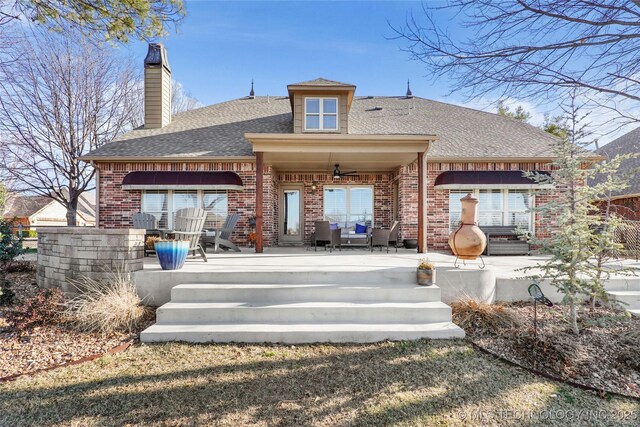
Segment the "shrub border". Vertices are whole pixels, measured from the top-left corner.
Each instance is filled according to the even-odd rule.
[[[64,363],[43,368],[28,372],[15,374],[4,377],[0,377],[0,383],[12,381],[24,376],[30,376],[60,368],[77,365],[96,360],[107,355],[117,354],[125,351],[134,344],[134,340],[130,340],[110,349],[103,353],[97,353]]]
[[[478,344],[468,337],[466,340],[476,349],[499,360],[512,366],[517,367],[534,374],[556,382],[562,383],[585,390],[595,392],[598,397],[605,399],[609,396],[614,396],[640,401],[640,397],[591,386],[560,377],[532,368],[528,367],[499,355],[488,349]]]

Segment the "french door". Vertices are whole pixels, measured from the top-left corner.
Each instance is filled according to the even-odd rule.
[[[285,245],[301,245],[303,242],[303,186],[300,184],[289,185],[281,186],[279,198],[279,243]]]

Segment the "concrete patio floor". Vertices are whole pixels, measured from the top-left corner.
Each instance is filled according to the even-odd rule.
[[[481,260],[468,261],[464,264],[460,262],[458,268],[454,267],[455,257],[450,254],[438,252],[419,254],[414,250],[403,249],[386,251],[358,249],[348,249],[330,252],[323,249],[315,251],[300,247],[274,247],[265,249],[264,254],[256,254],[252,248],[242,248],[242,252],[208,253],[208,263],[197,257],[188,259],[181,270],[163,272],[155,256],[144,258],[144,270],[135,273],[134,279],[140,293],[157,304],[168,301],[171,287],[184,283],[253,283],[257,282],[278,283],[292,281],[291,276],[298,275],[295,279],[302,283],[312,283],[318,280],[342,280],[344,276],[356,277],[373,273],[388,277],[396,277],[398,282],[415,281],[415,270],[419,260],[426,257],[436,266],[436,283],[442,293],[442,301],[449,303],[467,297],[488,302],[505,301],[526,301],[530,299],[527,290],[533,279],[529,277],[540,273],[536,268],[525,272],[520,269],[534,266],[545,260],[546,256],[500,256],[484,257],[485,268],[480,268]],[[608,282],[612,289],[621,290],[640,288],[640,275],[635,277],[612,276]],[[563,298],[549,283],[541,282],[541,289],[553,302],[558,302]],[[640,268],[640,263],[634,260],[620,260],[612,263],[613,269],[623,266]]]
[[[241,248],[242,252],[207,253],[208,262],[204,262],[200,257],[189,257],[181,271],[190,272],[250,272],[285,271],[315,271],[319,269],[334,271],[365,271],[391,269],[402,267],[415,268],[421,258],[428,258],[438,270],[454,268],[455,256],[441,252],[430,252],[426,254],[419,254],[414,250],[400,249],[380,252],[378,248],[372,252],[364,249],[348,249],[330,252],[321,248],[316,251],[301,247],[270,247],[264,249],[264,253],[260,254],[255,253],[253,248]],[[526,272],[518,270],[527,267],[533,267],[549,257],[541,255],[529,256],[484,256],[485,270],[492,270],[497,277],[510,279],[530,276],[540,272],[535,269]],[[465,271],[474,271],[481,270],[482,260],[478,260],[464,262],[458,261],[458,270]],[[144,257],[144,271],[162,271],[155,256]],[[631,267],[640,269],[640,262],[628,259],[611,262],[612,268]]]

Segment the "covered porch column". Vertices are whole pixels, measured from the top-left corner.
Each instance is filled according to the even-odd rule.
[[[256,212],[256,230],[255,253],[263,253],[263,236],[264,214],[264,199],[263,195],[264,191],[264,152],[256,152]]]
[[[425,212],[426,186],[425,188],[426,178],[425,152],[418,152],[418,161],[417,159],[418,167],[418,253],[426,253],[427,251],[426,241]]]

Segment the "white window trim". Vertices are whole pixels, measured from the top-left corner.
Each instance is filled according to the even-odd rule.
[[[207,191],[218,191],[226,193],[227,197],[227,215],[228,213],[228,199],[229,195],[228,191],[222,190],[181,189],[177,190],[166,189],[153,190],[156,191],[166,191],[168,200],[167,201],[167,229],[171,230],[173,229],[174,213],[173,205],[174,193],[176,191],[196,191],[197,195],[197,204],[196,208],[203,208],[203,203],[204,193]],[[144,194],[146,190],[143,190],[141,200],[141,212],[147,212],[145,204],[145,199]],[[153,211],[156,212],[161,212],[159,211]]]
[[[509,190],[524,190],[520,188],[475,188],[471,189],[467,188],[460,188],[455,190],[463,190],[471,193],[475,198],[479,199],[480,190],[500,190],[502,197],[502,224],[505,224],[508,220],[509,211],[508,202],[508,196]],[[530,227],[529,231],[533,234],[535,234],[535,212],[531,209],[529,209],[529,215]],[[528,190],[532,208],[536,206],[535,196],[535,192]],[[453,211],[449,205],[449,223],[450,231],[454,231],[451,227],[451,212],[460,212],[458,211]],[[497,211],[489,211],[492,212],[499,212]]]
[[[375,190],[374,186],[370,185],[352,185],[348,184],[346,185],[325,185],[323,188],[323,218],[327,219],[324,210],[324,191],[331,189],[342,189],[346,190],[346,203],[347,211],[346,216],[348,219],[351,214],[350,210],[351,194],[350,190],[354,188],[366,188],[371,190],[372,197],[371,206],[371,224],[370,228],[373,229],[375,225]],[[348,220],[345,222],[349,222]]]
[[[340,130],[339,109],[339,97],[317,97],[305,97],[303,101],[304,103],[304,115],[303,119],[304,125],[304,130],[310,132],[332,131],[334,132]],[[332,99],[336,101],[336,113],[325,113],[332,116],[335,115],[336,119],[336,128],[331,128],[325,129],[323,125],[323,117],[325,114],[323,111],[324,105],[322,101],[326,99]],[[307,129],[307,114],[318,115],[319,119],[319,129]],[[315,99],[319,100],[319,113],[307,113],[307,100],[313,100]]]

